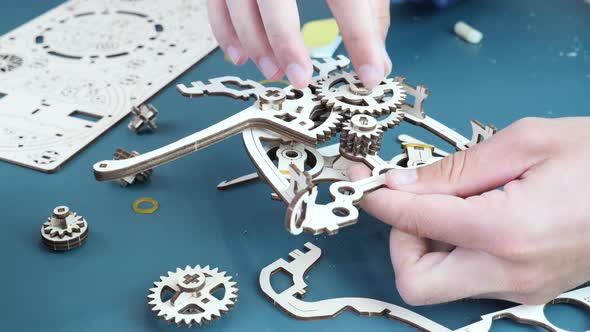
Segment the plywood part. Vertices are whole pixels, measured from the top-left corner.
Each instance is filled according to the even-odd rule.
[[[355,72],[343,71],[350,61],[341,55],[335,59],[329,58],[313,62],[316,75],[305,89],[268,87],[254,81],[228,76],[177,86],[183,96],[193,98],[207,95],[226,96],[247,101],[256,99],[249,107],[207,128],[165,146],[138,156],[122,160],[103,160],[94,164],[94,174],[98,181],[118,180],[159,166],[208,147],[241,132],[246,149],[254,164],[258,175],[252,174],[221,184],[223,188],[252,180],[260,176],[273,190],[272,198],[280,200],[288,205],[285,221],[287,229],[293,234],[300,234],[304,231],[315,234],[325,233],[336,234],[340,228],[356,223],[359,213],[356,207],[366,193],[379,189],[385,185],[383,173],[395,168],[421,167],[438,161],[443,157],[435,146],[423,143],[402,145],[404,152],[392,162],[384,160],[379,154],[385,131],[394,129],[403,121],[421,127],[445,140],[457,150],[465,150],[493,135],[496,129],[492,126],[486,126],[476,121],[472,121],[473,133],[471,140],[425,114],[423,105],[428,95],[428,89],[422,85],[410,86],[403,77],[387,78],[371,90],[364,87]],[[356,162],[370,167],[374,176],[355,182],[349,181],[346,170]],[[316,202],[318,183],[331,182],[330,192],[333,202],[326,204]],[[339,135],[341,143],[322,146]],[[407,101],[407,95],[413,96],[414,104]]]
[[[375,299],[354,297],[334,298],[315,301],[305,301],[304,297],[308,292],[307,274],[318,262],[322,254],[322,250],[308,241],[303,252],[297,248],[291,252],[287,261],[281,258],[262,269],[259,276],[259,284],[262,291],[272,302],[276,306],[292,317],[301,320],[319,320],[332,319],[347,311],[363,316],[372,317],[385,317],[405,323],[420,331],[433,332],[451,332],[451,330],[415,312],[398,305]],[[520,305],[493,313],[483,315],[480,321],[453,331],[460,332],[490,332],[494,320],[507,318],[519,323],[531,325],[553,332],[567,332],[551,323],[545,315],[544,310],[547,305]],[[548,304],[566,303],[575,305],[585,310],[590,309],[590,287],[584,287],[562,294]],[[292,278],[292,286],[278,293],[272,285],[272,276],[278,273],[282,273]]]
[[[44,172],[54,172],[74,155],[127,115],[133,107],[139,106],[213,50],[217,45],[209,27],[205,0],[132,1],[116,0],[71,0],[10,32],[0,38],[0,159]]]

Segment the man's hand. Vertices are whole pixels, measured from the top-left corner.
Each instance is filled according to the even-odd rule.
[[[517,122],[486,141],[464,152],[459,152],[437,163],[415,170],[392,170],[387,176],[387,189],[378,190],[367,196],[361,206],[377,218],[393,226],[390,239],[391,256],[399,292],[406,302],[413,305],[433,304],[471,297],[495,298],[528,304],[544,303],[561,293],[584,283],[590,279],[590,196],[587,192],[590,188],[590,118],[565,118],[556,120],[526,119]],[[451,251],[435,251],[429,238],[456,246]],[[350,170],[351,179],[356,180],[370,175],[367,168],[358,167]]]
[[[296,0],[208,0],[209,17],[214,34],[220,46],[236,65],[242,65],[249,58],[253,60],[267,79],[279,79],[286,74],[293,85],[298,88],[306,87],[310,83],[313,72],[311,61],[300,32],[300,24]],[[350,56],[360,78],[368,88],[374,87],[391,72],[392,64],[385,48],[385,41],[390,21],[389,8],[390,0],[328,0],[329,5],[337,21]]]

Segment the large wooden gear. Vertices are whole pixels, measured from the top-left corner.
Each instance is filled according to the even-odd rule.
[[[157,317],[180,326],[200,325],[219,318],[233,308],[238,296],[238,290],[232,278],[216,268],[212,268],[208,266],[202,267],[198,265],[194,267],[187,266],[183,269],[177,268],[175,272],[168,272],[168,276],[162,276],[159,281],[154,283],[154,287],[149,290],[148,303]],[[219,297],[215,295],[216,291],[223,289],[223,296]],[[169,299],[166,293],[173,294]]]
[[[470,140],[425,114],[423,104],[429,93],[425,87],[408,85],[403,77],[387,78],[373,90],[366,90],[353,72],[344,71],[350,62],[341,56],[314,62],[316,73],[311,85],[305,89],[266,87],[259,83],[234,77],[222,77],[203,82],[193,82],[190,87],[179,85],[178,89],[183,96],[221,95],[243,100],[256,99],[250,107],[208,128],[166,146],[133,158],[101,161],[94,165],[95,178],[100,181],[115,180],[145,171],[209,146],[238,133],[242,133],[246,149],[258,172],[223,184],[223,188],[260,177],[271,186],[274,198],[287,203],[286,227],[293,235],[304,232],[334,234],[342,227],[354,224],[358,218],[357,204],[365,194],[385,186],[384,175],[387,170],[424,166],[440,160],[447,154],[426,143],[417,141],[404,142],[402,153],[391,160],[384,160],[379,156],[384,132],[395,127],[403,121],[421,127],[447,141],[456,150],[464,150],[488,138],[495,132],[495,128],[472,120],[473,136]],[[364,164],[373,170],[373,177],[352,183],[345,171],[354,164]],[[331,182],[330,192],[333,202],[326,204],[317,203],[318,190],[316,185],[322,182]],[[322,146],[340,134],[339,143]],[[408,94],[416,101],[411,105],[406,99]]]

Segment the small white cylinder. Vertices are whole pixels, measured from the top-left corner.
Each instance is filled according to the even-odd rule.
[[[483,35],[481,32],[462,21],[460,21],[455,24],[454,29],[455,34],[469,43],[473,44],[477,44],[481,42]]]

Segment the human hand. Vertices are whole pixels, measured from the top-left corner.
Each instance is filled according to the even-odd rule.
[[[432,304],[473,297],[502,299],[525,304],[544,304],[559,294],[582,284],[590,279],[590,209],[588,189],[590,182],[590,147],[587,143],[590,139],[590,118],[541,119],[526,119],[519,121],[482,143],[464,152],[458,152],[437,163],[414,170],[393,170],[386,175],[388,189],[381,189],[366,196],[360,206],[377,218],[393,226],[390,237],[390,250],[399,293],[406,302],[412,305]],[[367,168],[357,166],[349,171],[351,179],[358,180],[371,174]],[[435,251],[428,238],[457,246],[449,251]]]
[[[286,75],[295,88],[303,88],[310,85],[313,69],[309,54],[301,35],[297,4],[295,0],[208,0],[209,17],[214,34],[220,46],[236,65],[244,64],[248,58],[252,59],[266,78],[276,80]],[[359,77],[366,87],[372,88],[391,72],[392,64],[385,48],[385,40],[390,23],[389,0],[328,0],[329,5],[337,21],[352,62],[356,69]]]

